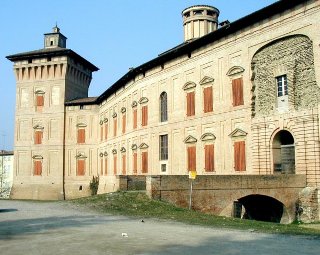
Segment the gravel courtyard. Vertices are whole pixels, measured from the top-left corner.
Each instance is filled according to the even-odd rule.
[[[209,228],[198,226],[192,226],[175,222],[145,219],[143,220],[117,216],[105,215],[75,207],[66,202],[41,202],[0,200],[0,255],[59,254],[77,255],[112,254],[199,254],[244,254],[248,255],[265,254],[298,255],[319,254],[320,248],[320,239],[312,237],[274,235],[257,233],[255,232]]]

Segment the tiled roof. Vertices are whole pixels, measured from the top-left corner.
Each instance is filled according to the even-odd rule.
[[[94,104],[97,98],[98,97],[89,97],[85,98],[80,98],[69,101],[64,104],[70,106],[72,105],[76,105],[89,104]]]
[[[57,48],[47,48],[26,52],[20,53],[12,55],[7,56],[6,58],[12,61],[23,60],[33,58],[41,58],[46,57],[61,56],[66,55],[71,57],[83,64],[92,71],[96,71],[100,69],[70,49],[63,48],[59,47],[55,47]]]

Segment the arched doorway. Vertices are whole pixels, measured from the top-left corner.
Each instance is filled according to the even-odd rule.
[[[242,218],[247,219],[262,221],[273,222],[280,223],[284,210],[284,205],[279,201],[271,197],[263,195],[248,195],[248,196],[238,199],[238,203],[239,203],[246,209],[242,217]]]
[[[281,130],[274,136],[272,144],[273,162],[273,167],[274,173],[290,174],[294,174],[295,172],[295,148],[294,139],[292,135],[289,131],[285,130]]]

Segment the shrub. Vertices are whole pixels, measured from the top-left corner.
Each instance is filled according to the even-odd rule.
[[[91,181],[90,182],[90,186],[91,194],[92,196],[97,194],[98,189],[99,185],[99,176],[93,176]]]

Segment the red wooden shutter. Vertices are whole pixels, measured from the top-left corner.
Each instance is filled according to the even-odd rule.
[[[209,87],[204,88],[203,92],[204,96],[204,111],[205,113],[210,112],[214,111],[213,110],[213,97],[212,88],[211,86]]]
[[[208,145],[205,145],[205,171],[208,172],[213,172],[214,170],[214,145],[212,144]]]
[[[114,136],[118,135],[117,134],[117,118],[114,118]]]
[[[104,174],[107,175],[108,173],[108,160],[106,157],[104,161],[105,161],[105,169]]]
[[[137,154],[135,151],[133,154],[133,173],[136,174],[137,174]]]
[[[122,133],[124,134],[126,131],[126,116],[127,115],[123,114],[122,119]]]
[[[36,98],[36,106],[40,107],[44,106],[44,96],[42,95],[37,95]]]
[[[191,92],[187,93],[187,116],[194,116],[195,114],[195,92]]]
[[[187,148],[188,162],[188,171],[196,171],[196,147],[194,146],[192,146]]]
[[[245,171],[246,169],[246,164],[245,147],[245,143],[244,141],[234,142],[234,161],[235,171]]]
[[[77,139],[77,143],[85,143],[85,129],[83,128],[79,128],[81,129],[78,129]]]
[[[237,106],[242,105],[244,104],[243,97],[243,82],[242,78],[240,78],[232,80],[232,84],[233,100],[233,106]]]
[[[143,106],[142,109],[142,126],[146,126],[148,122],[148,108],[147,106]]]
[[[126,175],[126,155],[122,155],[122,174],[125,175]]]
[[[109,139],[108,138],[108,125],[106,122],[105,127],[105,140]]]
[[[85,173],[85,160],[83,159],[78,159],[77,162],[77,175],[79,176],[83,176]]]
[[[115,176],[117,173],[117,156],[114,156],[113,168],[114,174]]]
[[[39,131],[35,131],[34,136],[34,143],[37,144],[42,144],[43,131],[37,130]]]
[[[148,152],[142,152],[142,173],[148,173]]]
[[[42,173],[42,161],[38,160],[34,160],[34,175],[41,175]]]
[[[133,112],[133,129],[136,129],[137,127],[137,109],[134,109]]]

